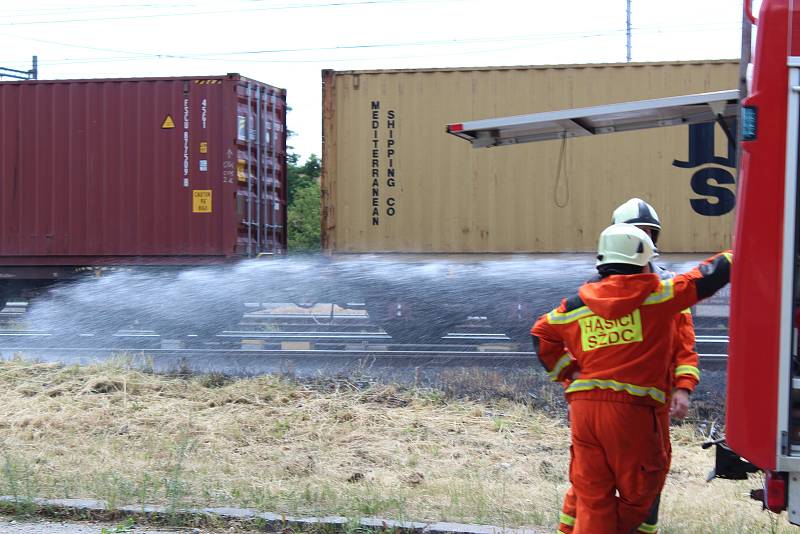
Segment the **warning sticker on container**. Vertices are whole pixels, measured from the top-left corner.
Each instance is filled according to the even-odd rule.
[[[165,118],[161,125],[162,130],[163,129],[171,129],[175,128],[175,124],[173,119],[171,115],[168,114]]]
[[[206,142],[200,142],[199,148],[199,152],[203,154],[208,153],[208,143]]]
[[[237,177],[238,181],[243,182],[247,182],[247,175],[246,173],[247,161],[240,158],[237,162]]]
[[[193,190],[193,213],[212,213],[212,190]]]
[[[202,172],[207,172],[208,170],[208,161],[206,160],[200,160],[199,163],[199,170]]]

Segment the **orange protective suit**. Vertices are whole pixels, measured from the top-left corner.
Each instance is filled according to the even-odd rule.
[[[674,382],[669,392],[679,388],[693,392],[699,381],[700,374],[699,367],[699,358],[695,348],[695,333],[691,312],[688,308],[676,317],[676,342],[672,365],[674,370],[671,374],[674,378]],[[571,485],[565,494],[559,519],[558,534],[573,534],[577,507],[577,499]],[[669,429],[670,422],[669,397],[664,405],[657,410],[663,429],[664,447],[667,457],[667,470],[671,464],[671,447]],[[659,497],[651,508],[646,519],[635,532],[646,534],[658,534],[658,525]],[[674,273],[656,266],[654,270],[663,279],[673,278]],[[564,383],[568,386],[568,381]]]
[[[573,445],[570,477],[577,499],[574,534],[628,534],[635,531],[647,517],[663,485],[668,468],[664,418],[658,410],[665,405],[674,380],[672,374],[676,340],[675,316],[701,299],[710,296],[729,281],[732,254],[724,253],[710,259],[688,273],[663,281],[655,274],[613,275],[581,287],[578,296],[564,300],[558,308],[539,318],[532,330],[539,358],[553,380],[569,380],[577,370],[581,375],[571,382],[566,391],[571,408]]]

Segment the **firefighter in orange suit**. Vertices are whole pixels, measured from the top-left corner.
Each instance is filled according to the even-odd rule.
[[[630,224],[615,224],[603,231],[599,239],[597,267],[601,280],[584,284],[577,295],[563,300],[559,307],[538,319],[532,330],[535,347],[540,360],[554,381],[571,381],[566,391],[571,411],[572,438],[570,476],[577,500],[574,534],[629,534],[637,529],[646,518],[662,488],[668,471],[663,420],[658,411],[666,404],[673,380],[670,374],[675,349],[677,316],[699,300],[711,296],[728,282],[732,260],[731,253],[718,254],[687,273],[666,280],[650,272],[649,263],[655,254],[653,242],[646,233]]]
[[[671,462],[671,449],[669,429],[670,416],[680,420],[686,416],[689,406],[689,397],[699,381],[700,375],[697,353],[695,349],[695,334],[691,311],[687,308],[677,319],[676,343],[673,364],[674,371],[672,375],[675,381],[670,389],[672,393],[669,403],[665,403],[659,412],[664,430],[664,445],[667,452],[667,468]],[[633,224],[645,232],[656,245],[661,229],[661,224],[656,211],[651,205],[638,198],[632,198],[615,209],[612,216],[612,223],[626,223]],[[558,534],[572,534],[575,522],[576,500],[574,491],[571,486],[566,492],[559,520]],[[658,530],[658,515],[660,500],[660,496],[655,502],[647,518],[637,529],[637,533],[656,534]],[[650,262],[649,269],[663,279],[673,278],[675,273]]]

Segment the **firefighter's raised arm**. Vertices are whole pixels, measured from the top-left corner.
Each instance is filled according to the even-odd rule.
[[[645,304],[657,304],[665,307],[676,314],[700,301],[713,295],[723,287],[729,283],[733,259],[733,253],[729,250],[715,255],[709,258],[690,271],[679,275],[669,280],[662,280],[658,290],[648,298]]]

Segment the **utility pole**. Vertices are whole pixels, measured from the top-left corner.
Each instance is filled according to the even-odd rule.
[[[4,67],[0,67],[0,78],[6,77],[24,80],[34,80],[38,79],[38,56],[34,55],[32,58],[32,69],[25,71]]]
[[[626,27],[627,49],[626,61],[631,63],[631,0],[626,0]]]

